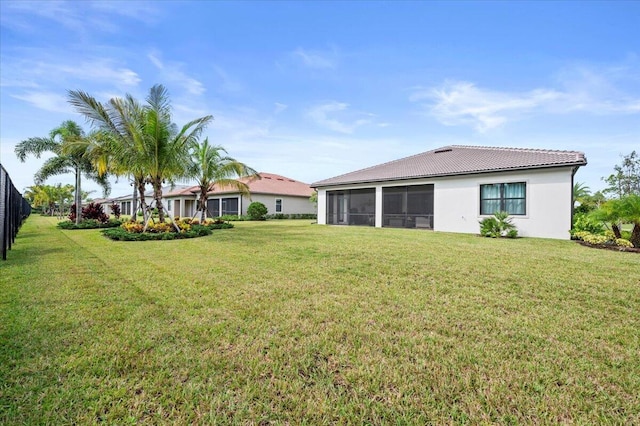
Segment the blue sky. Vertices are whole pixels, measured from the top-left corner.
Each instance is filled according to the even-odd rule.
[[[143,100],[151,86],[160,82],[168,88],[173,104],[175,122],[180,125],[208,113],[216,117],[205,133],[213,143],[223,145],[232,156],[260,171],[277,173],[308,183],[451,144],[523,147],[585,151],[589,162],[575,177],[595,190],[604,188],[601,177],[609,175],[624,155],[640,148],[640,2],[139,2],[4,1],[0,1],[0,158],[19,191],[33,183],[33,175],[43,161],[31,157],[24,165],[13,155],[16,143],[33,136],[43,136],[68,118],[89,127],[67,102],[67,90],[83,89],[103,101],[129,93]],[[113,183],[112,196],[131,192],[125,178]],[[71,175],[52,178],[46,183],[73,183]],[[96,189],[96,185],[85,182],[85,188]]]

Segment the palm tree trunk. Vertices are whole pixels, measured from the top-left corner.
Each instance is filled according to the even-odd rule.
[[[134,183],[133,188],[131,210],[132,215],[131,216],[131,221],[135,221],[136,219],[137,211],[138,195],[137,197],[138,191],[138,189]]]
[[[144,221],[146,224],[147,214],[147,207],[145,199],[145,184],[144,179],[141,179],[137,180],[137,189],[139,194],[140,202],[140,208],[142,209]],[[134,221],[136,220],[137,210],[137,206],[135,206],[136,210],[132,219]]]
[[[199,223],[204,224],[206,217],[207,202],[206,191],[201,191],[200,196],[199,205],[200,203],[201,215],[201,219]]]
[[[152,184],[154,192],[154,198],[156,202],[156,207],[158,210],[158,217],[160,223],[165,223],[165,215],[162,203],[162,183],[160,179],[154,178]]]
[[[611,224],[612,232],[613,232],[616,239],[618,239],[622,238],[620,228],[617,223],[613,223]]]
[[[81,184],[81,172],[79,166],[76,165],[75,172],[76,183],[75,188],[75,192],[76,214],[76,219],[75,223],[78,224],[80,223],[82,214],[82,207]]]
[[[633,245],[634,247],[639,248],[640,248],[640,222],[634,222],[634,226],[631,234],[630,241]]]

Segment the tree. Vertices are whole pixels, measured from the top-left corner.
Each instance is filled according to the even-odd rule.
[[[640,157],[635,150],[628,155],[623,157],[622,163],[614,167],[615,173],[606,178],[601,178],[609,185],[603,192],[611,194],[618,198],[621,198],[628,195],[640,195]]]
[[[198,198],[198,210],[201,215],[201,222],[205,220],[207,208],[207,194],[214,189],[215,186],[234,189],[244,195],[249,195],[249,188],[247,184],[236,179],[248,177],[256,179],[260,179],[259,174],[253,169],[231,157],[227,156],[226,150],[222,146],[209,145],[208,137],[201,143],[194,141],[190,144],[191,158],[191,163],[188,169],[187,177],[191,178],[196,180],[199,189]]]
[[[618,212],[622,220],[633,224],[630,240],[634,247],[640,248],[640,195],[633,194],[625,197],[619,201]]]
[[[147,207],[145,197],[145,186],[150,181],[144,166],[144,131],[144,107],[134,98],[128,94],[123,98],[112,98],[105,105],[99,102],[93,97],[84,91],[69,91],[69,102],[94,126],[100,130],[102,137],[93,139],[93,144],[86,149],[100,174],[108,172],[116,176],[127,176],[131,179],[133,186],[133,210],[131,220],[135,221],[138,210],[142,209],[146,220],[147,214]]]
[[[38,137],[30,138],[19,143],[15,148],[16,157],[23,163],[29,154],[33,154],[37,159],[45,152],[53,152],[55,156],[47,159],[41,168],[36,172],[35,179],[36,184],[41,184],[51,176],[69,173],[75,173],[75,196],[76,204],[81,212],[81,178],[82,174],[101,185],[106,196],[110,191],[110,185],[105,175],[100,176],[89,159],[85,156],[85,152],[77,148],[77,143],[87,137],[81,127],[73,121],[67,120],[58,127],[52,130],[48,138]]]
[[[189,148],[192,143],[197,141],[205,127],[214,118],[209,115],[194,120],[179,128],[171,121],[171,106],[167,91],[163,85],[155,85],[150,89],[145,105],[141,105],[128,94],[124,100],[117,98],[112,99],[107,106],[102,105],[86,93],[78,91],[69,91],[70,103],[91,122],[111,136],[105,138],[102,155],[112,158],[117,165],[119,171],[131,175],[138,187],[140,196],[144,198],[144,184],[149,183],[153,186],[155,206],[158,210],[159,221],[164,222],[165,216],[162,200],[162,185],[166,180],[171,182],[186,175],[189,162]]]

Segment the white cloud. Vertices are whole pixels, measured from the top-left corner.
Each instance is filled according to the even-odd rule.
[[[48,92],[41,92],[29,91],[19,95],[10,95],[14,98],[22,100],[40,109],[53,112],[59,113],[63,112],[72,113],[73,111],[67,101],[66,97],[58,93]]]
[[[539,88],[522,92],[512,92],[486,89],[466,81],[448,81],[438,87],[413,87],[409,101],[420,103],[427,112],[443,124],[450,126],[467,125],[482,133],[500,127],[509,122],[520,119],[525,115],[581,113],[600,115],[633,114],[640,113],[640,93],[636,94],[618,89],[617,81],[623,78],[634,78],[627,68],[621,76],[621,68],[598,70],[585,67],[574,67],[563,70],[558,77],[558,88]]]
[[[312,51],[305,50],[301,48],[297,48],[292,54],[293,57],[300,61],[307,67],[317,69],[332,69],[336,67],[336,60],[331,56],[335,57],[335,52],[330,53],[326,52]]]
[[[113,60],[108,58],[86,58],[82,61],[69,61],[67,56],[64,62],[55,62],[48,59],[18,60],[7,60],[7,65],[3,65],[3,73],[1,83],[3,87],[26,88],[34,88],[48,86],[63,86],[70,83],[76,84],[77,80],[109,84],[121,88],[136,87],[141,81],[140,76],[134,71],[117,63]]]
[[[478,131],[483,132],[500,126],[517,115],[538,108],[546,103],[558,99],[562,94],[549,90],[535,90],[523,93],[511,93],[487,90],[476,87],[473,83],[461,81],[463,82],[446,82],[442,87],[427,89],[418,89],[409,98],[413,102],[428,100],[434,101],[427,105],[429,113],[445,125],[471,125]]]
[[[189,93],[193,95],[202,95],[206,90],[203,83],[194,78],[189,76],[182,71],[183,64],[172,62],[167,63],[162,61],[160,52],[154,51],[148,54],[147,57],[158,70],[160,71],[161,77],[164,81],[172,82],[179,85]]]
[[[349,110],[349,104],[333,101],[312,107],[307,113],[307,116],[313,120],[318,125],[333,131],[346,134],[351,134],[359,127],[365,125],[374,123],[372,118],[375,114],[352,111]]]

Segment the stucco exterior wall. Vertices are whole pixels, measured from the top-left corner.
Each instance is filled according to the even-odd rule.
[[[565,239],[570,238],[572,195],[572,167],[557,168],[472,175],[432,179],[419,179],[407,181],[397,181],[373,184],[318,188],[318,224],[326,224],[326,192],[332,190],[343,190],[367,187],[376,187],[376,227],[382,226],[382,188],[403,185],[411,185],[434,184],[434,231],[469,233],[479,234],[479,221],[486,217],[480,215],[480,184],[487,184],[517,182],[526,182],[526,216],[511,216],[520,236]]]
[[[275,214],[279,213],[286,214],[316,214],[316,208],[314,203],[310,202],[309,198],[280,195],[266,194],[252,194],[250,200],[247,199],[243,200],[242,207],[242,214],[246,214],[247,209],[251,202],[261,202],[268,208],[268,214]],[[276,199],[282,199],[282,212],[276,212]]]

